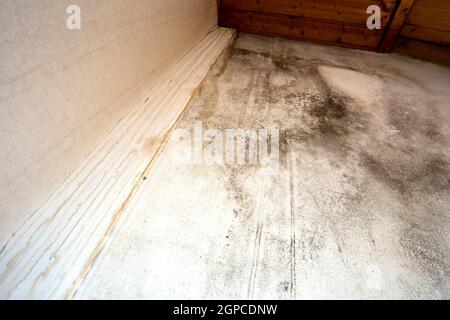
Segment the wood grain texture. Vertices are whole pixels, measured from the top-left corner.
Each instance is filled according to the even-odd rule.
[[[401,30],[399,38],[393,52],[404,54],[421,59],[448,66],[450,66],[450,1],[446,0],[416,0],[408,17],[405,24]]]
[[[220,14],[219,24],[225,27],[236,28],[240,31],[265,35],[276,36],[292,39],[338,45],[355,48],[375,50],[382,35],[381,30],[369,30],[365,27],[360,27],[333,23],[329,22],[284,15],[259,13],[254,12],[222,10]]]
[[[403,28],[401,34],[402,37],[418,40],[420,40],[443,45],[450,46],[450,32],[448,31],[438,30],[433,28],[419,27],[407,24]]]
[[[438,44],[446,45],[450,45],[450,1],[446,0],[416,0],[414,5],[404,27],[401,32],[401,36],[412,39],[425,41]]]
[[[387,52],[391,51],[395,44],[402,28],[405,23],[408,16],[411,10],[415,0],[401,0],[400,4],[395,12],[391,22],[381,42],[378,50],[381,52]]]
[[[450,47],[423,41],[411,39],[400,37],[393,51],[393,52],[410,56],[414,58],[420,59],[428,61],[450,67]]]
[[[145,178],[145,172],[159,151],[169,132],[180,115],[208,70],[233,36],[234,31],[220,28],[210,33],[177,63],[170,68],[160,79],[159,83],[151,89],[146,100],[136,106],[115,126],[106,139],[82,164],[55,193],[45,205],[29,218],[15,235],[0,252],[0,299],[59,299],[70,297],[95,256],[98,252],[115,223],[120,217],[129,200]]]
[[[292,16],[325,20],[337,23],[355,24],[361,26],[366,26],[366,21],[368,16],[366,12],[367,7],[371,5],[379,5],[382,9],[382,15],[383,27],[387,24],[391,13],[395,6],[395,0],[388,1],[378,0],[346,0],[342,1],[330,0],[303,0],[299,1],[291,0],[249,0],[245,1],[227,0],[221,0],[221,8],[227,10],[236,10],[251,11],[263,13],[288,15]]]
[[[289,0],[251,0],[247,1],[229,0],[220,0],[219,9],[219,26],[236,28],[240,31],[271,36],[329,44],[362,49],[376,50],[383,35],[382,30],[369,30],[366,25],[368,17],[367,8],[371,5],[379,5],[382,9],[382,29],[387,28],[392,14],[396,6],[396,0],[346,0],[342,1],[332,0],[303,0],[299,1]]]

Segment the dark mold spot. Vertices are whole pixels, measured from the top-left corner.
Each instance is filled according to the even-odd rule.
[[[262,57],[269,58],[271,55],[267,53],[257,52],[241,48],[233,48],[232,53],[236,55],[245,56],[258,56]]]
[[[379,159],[367,153],[360,153],[360,164],[366,169],[379,181],[387,185],[401,194],[410,197],[412,192],[417,192],[429,194],[438,193],[448,193],[450,190],[450,165],[441,155],[431,155],[422,160],[419,154],[408,158],[400,153],[394,154],[385,161]],[[384,150],[386,154],[390,154],[389,150]]]
[[[347,115],[347,111],[342,100],[337,97],[330,96],[326,96],[322,99],[317,99],[315,104],[314,102],[311,107],[308,111],[312,116],[323,119],[341,119]]]
[[[288,281],[283,281],[279,283],[279,291],[283,292],[287,292],[289,291],[291,287],[291,283]]]

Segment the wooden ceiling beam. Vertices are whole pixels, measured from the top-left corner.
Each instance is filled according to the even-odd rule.
[[[394,14],[390,24],[386,31],[384,36],[380,43],[379,48],[378,46],[378,51],[383,52],[390,52],[393,48],[408,17],[414,4],[415,0],[401,0]]]

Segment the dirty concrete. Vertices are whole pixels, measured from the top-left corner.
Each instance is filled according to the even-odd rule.
[[[259,165],[175,165],[172,160],[180,141],[171,141],[129,207],[124,217],[77,293],[76,298],[215,298],[232,299],[253,298],[266,299],[345,298],[450,299],[450,238],[449,234],[450,198],[450,113],[450,70],[406,58],[241,34],[211,70],[188,107],[178,127],[190,129],[195,121],[202,121],[205,128],[224,130],[231,128],[276,128],[280,130],[280,170],[274,175],[263,175]]]

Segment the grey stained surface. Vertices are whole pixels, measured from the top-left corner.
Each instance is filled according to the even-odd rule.
[[[257,298],[289,299],[320,298],[450,298],[450,128],[450,70],[406,58],[241,34],[210,71],[177,127],[191,130],[195,121],[202,121],[204,129],[253,128],[276,128],[280,130],[280,170],[274,175],[261,174],[259,165],[183,165],[174,163],[180,141],[171,139],[141,188],[128,205],[121,221],[77,293],[75,298],[227,298],[234,299]]]

